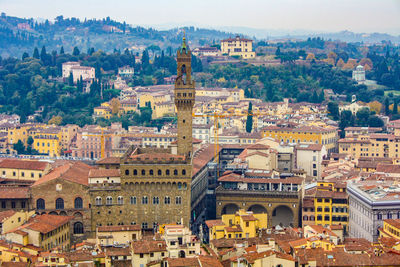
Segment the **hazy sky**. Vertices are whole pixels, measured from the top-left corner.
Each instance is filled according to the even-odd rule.
[[[400,35],[400,0],[195,0],[81,0],[0,0],[0,11],[5,12],[9,15],[15,16],[53,19],[57,16],[87,18],[102,18],[108,16],[114,19],[136,25],[157,25],[170,23],[174,25],[179,24],[186,25],[191,24],[213,26],[241,26],[265,29],[278,29],[293,30],[302,29],[318,31],[333,31],[348,30],[356,32],[385,32]]]

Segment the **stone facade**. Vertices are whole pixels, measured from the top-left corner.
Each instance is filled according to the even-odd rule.
[[[70,223],[73,242],[77,242],[89,236],[91,231],[90,225],[91,219],[91,206],[88,192],[89,188],[87,182],[88,174],[90,167],[84,164],[76,163],[75,165],[67,164],[57,168],[45,176],[31,187],[31,202],[30,206],[37,211],[38,214],[67,215],[73,217]]]
[[[191,80],[191,53],[184,38],[182,46],[177,55],[177,76],[174,93],[178,117],[178,135],[177,146],[166,149],[160,148],[139,148],[131,147],[120,160],[120,183],[108,183],[94,184],[90,186],[90,196],[92,204],[92,230],[99,226],[138,224],[144,229],[157,228],[160,224],[181,223],[187,227],[190,223],[191,201],[192,163],[193,152],[192,135],[192,112],[195,94],[195,82]]]

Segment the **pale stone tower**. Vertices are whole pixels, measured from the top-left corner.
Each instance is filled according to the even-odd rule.
[[[177,110],[178,126],[178,132],[177,149],[178,155],[185,155],[189,160],[192,156],[192,116],[193,108],[195,101],[195,81],[191,77],[191,52],[186,43],[186,39],[184,36],[182,46],[177,53],[177,77],[175,82],[174,97]]]

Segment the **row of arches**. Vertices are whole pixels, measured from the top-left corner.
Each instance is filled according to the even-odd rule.
[[[137,176],[139,173],[140,172],[136,169],[135,168],[132,172],[133,177],[134,176]],[[153,176],[155,175],[155,171],[152,169],[151,168],[148,172],[148,175]],[[143,176],[147,175],[146,174],[146,170],[141,168],[140,173]],[[157,175],[160,176],[164,175],[163,174],[163,171],[160,169],[157,170]],[[167,176],[171,175],[171,171],[168,169],[166,170],[165,171],[165,176]],[[177,171],[179,170],[175,169],[173,171],[173,175],[176,176],[177,176],[179,172]],[[129,176],[130,174],[130,170],[128,169],[125,170],[125,175]],[[184,169],[181,170],[181,175],[186,175],[187,171]]]
[[[249,207],[247,211],[251,211],[255,214],[266,213],[272,218],[272,225],[277,226],[275,225],[289,226],[293,224],[294,220],[294,214],[292,210],[292,209],[285,205],[280,205],[274,208],[272,212],[272,214],[268,214],[267,210],[264,206],[257,204],[256,204]],[[221,215],[228,214],[235,214],[238,210],[239,212],[239,206],[233,203],[229,203],[222,208],[222,212]]]
[[[36,200],[36,209],[41,210],[47,209],[46,208],[46,202],[44,199],[40,198]],[[74,199],[74,208],[77,209],[82,209],[83,207],[83,201],[81,197],[78,197]],[[62,198],[57,198],[55,202],[55,209],[60,210],[60,209],[64,209],[64,199]]]

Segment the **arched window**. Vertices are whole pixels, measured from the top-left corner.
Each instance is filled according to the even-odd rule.
[[[45,200],[41,198],[39,199],[37,199],[36,204],[36,208],[39,209],[45,209]]]
[[[158,205],[159,203],[159,197],[153,197],[153,203],[154,205]]]
[[[180,182],[178,182],[178,189],[181,190],[182,188],[182,183]]]
[[[75,209],[82,209],[83,207],[83,202],[82,198],[79,197],[75,198],[74,203],[74,205]]]
[[[58,209],[64,209],[64,200],[61,198],[57,198],[56,201],[55,208]]]
[[[169,176],[170,174],[170,170],[168,168],[166,171],[166,175]]]
[[[158,175],[161,176],[162,175],[162,171],[160,170],[158,170]]]
[[[149,175],[153,175],[154,173],[152,169],[149,171]]]
[[[182,175],[186,175],[186,170],[184,168],[182,171]]]
[[[303,215],[303,220],[306,221],[308,221],[308,216],[306,214],[304,217]]]
[[[170,204],[170,197],[166,196],[164,200],[164,204]]]
[[[174,173],[174,175],[178,175],[178,172],[175,168]]]
[[[125,170],[125,175],[129,175],[129,170]]]
[[[97,205],[102,205],[102,198],[98,196],[97,198],[96,196],[95,203]]]
[[[390,212],[388,212],[387,217],[387,219],[392,219],[392,213]]]
[[[73,230],[74,234],[83,234],[84,232],[84,228],[82,223],[80,222],[75,222],[73,226]]]
[[[142,175],[145,175],[145,171],[144,168],[141,172]]]
[[[137,170],[135,168],[133,171],[133,175],[137,176],[135,175],[137,175]]]
[[[142,199],[142,204],[148,204],[148,197],[147,196],[143,196]]]
[[[124,204],[123,201],[123,197],[122,196],[118,196],[117,201],[118,204],[120,205]]]
[[[182,200],[181,196],[177,196],[176,199],[176,204],[178,205],[182,204]]]
[[[380,220],[382,220],[382,214],[380,213],[377,214],[377,219]]]
[[[107,196],[106,201],[106,205],[112,205],[113,200],[111,196]]]
[[[130,204],[134,205],[135,204],[137,203],[137,200],[135,196],[131,196],[130,199]]]

